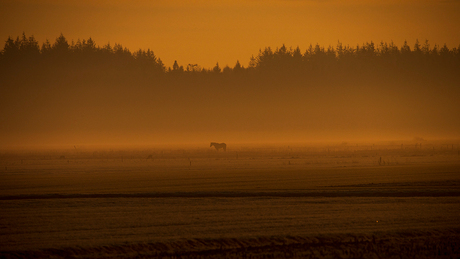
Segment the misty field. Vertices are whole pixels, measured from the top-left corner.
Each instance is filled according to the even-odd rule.
[[[408,258],[456,258],[460,256],[460,154],[457,145],[355,146],[343,145],[310,148],[282,146],[229,148],[226,152],[205,148],[185,148],[97,150],[83,149],[44,151],[5,151],[0,154],[0,257],[89,258],[199,258],[203,257],[226,258]]]

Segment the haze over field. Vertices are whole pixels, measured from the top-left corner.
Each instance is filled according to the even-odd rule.
[[[336,47],[311,46],[305,50],[283,46],[273,48],[267,47],[251,58],[249,66],[245,67],[238,63],[233,67],[216,65],[210,70],[194,64],[166,66],[151,50],[130,51],[120,45],[98,47],[91,38],[71,43],[62,34],[53,42],[38,43],[34,37],[23,34],[15,39],[8,37],[1,55],[1,141],[3,147],[27,146],[122,145],[195,144],[203,146],[212,141],[236,143],[308,143],[322,141],[354,141],[411,140],[418,136],[427,139],[458,139],[460,130],[459,81],[460,49],[415,42],[413,48],[406,43],[401,46],[383,42],[378,45],[372,42],[352,47],[338,43]]]
[[[0,258],[395,258],[460,258],[460,119],[460,0],[379,1],[369,0],[154,0],[102,0],[5,0],[0,3],[0,78]]]
[[[339,141],[410,140],[417,136],[427,139],[458,139],[460,130],[459,80],[460,6],[459,1],[387,1],[383,3],[372,1],[179,1],[97,1],[21,1],[0,2],[0,36],[5,42],[1,57],[1,106],[0,147],[54,145],[149,145],[175,143],[193,143],[201,145],[210,141],[223,141],[235,143]]]

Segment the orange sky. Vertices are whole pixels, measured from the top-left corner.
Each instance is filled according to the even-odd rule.
[[[233,66],[238,59],[246,67],[252,54],[257,55],[259,49],[267,46],[276,47],[283,45],[295,47],[299,46],[303,51],[311,44],[329,45],[336,46],[338,40],[353,46],[367,42],[394,41],[399,47],[406,39],[411,47],[418,38],[422,43],[427,39],[433,44],[447,44],[449,48],[458,47],[460,39],[460,0],[423,0],[395,1],[359,0],[355,1],[333,0],[222,0],[215,1],[195,0],[139,0],[135,1],[121,0],[102,1],[82,0],[2,0],[0,4],[0,37],[3,42],[10,36],[16,37],[24,32],[28,35],[34,35],[41,44],[46,38],[53,42],[61,32],[70,40],[93,38],[98,45],[121,43],[132,51],[150,48],[168,66],[172,66],[174,60],[185,66],[190,63],[196,63],[204,67],[213,67],[217,61],[222,67],[227,65]]]

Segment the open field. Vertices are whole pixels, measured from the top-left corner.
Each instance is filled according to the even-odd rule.
[[[312,257],[333,258],[380,257],[455,258],[460,256],[460,158],[457,146],[440,146],[352,147],[343,145],[317,148],[292,147],[237,148],[226,152],[204,149],[82,150],[0,152],[0,258],[35,257],[127,258],[142,257],[175,258],[195,258],[206,257],[229,258],[251,257],[256,258],[291,258]]]

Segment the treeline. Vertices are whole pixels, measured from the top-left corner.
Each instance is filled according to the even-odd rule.
[[[218,63],[212,68],[204,68],[197,64],[182,65],[175,62],[171,67],[167,67],[160,58],[156,56],[152,50],[138,50],[133,52],[119,44],[98,46],[92,38],[68,42],[62,33],[52,44],[47,40],[41,44],[32,36],[26,36],[24,32],[21,37],[7,39],[0,56],[0,64],[3,69],[30,66],[69,66],[73,68],[84,67],[112,68],[128,70],[133,69],[156,75],[211,74],[232,74],[268,72],[269,75],[286,74],[313,75],[318,73],[355,72],[372,71],[376,72],[391,73],[398,71],[427,71],[447,70],[444,72],[456,72],[460,66],[460,47],[451,49],[446,46],[431,45],[427,40],[422,44],[417,40],[412,48],[405,42],[403,46],[399,47],[392,43],[381,42],[379,45],[372,42],[352,47],[338,42],[336,47],[330,46],[326,48],[317,44],[315,46],[311,45],[303,53],[300,48],[288,48],[284,45],[275,49],[268,47],[260,51],[256,56],[252,56],[247,67],[242,66],[238,60],[234,66],[221,67]]]
[[[283,46],[274,49],[267,47],[251,58],[249,64],[244,66],[239,61],[234,65],[222,67],[218,64],[211,68],[203,68],[196,64],[179,64],[175,62],[168,67],[152,50],[131,51],[119,44],[99,46],[92,39],[69,41],[61,34],[54,42],[38,43],[34,37],[23,35],[15,39],[8,38],[0,55],[0,137],[1,143],[60,143],[65,139],[79,143],[116,143],[120,141],[167,141],[183,141],[175,138],[176,134],[186,139],[200,139],[207,142],[210,138],[225,139],[221,134],[228,134],[241,142],[245,135],[248,141],[258,138],[265,140],[294,135],[300,139],[335,136],[343,131],[348,134],[380,136],[384,133],[423,135],[429,132],[435,134],[457,136],[460,128],[458,99],[460,95],[460,56],[459,49],[416,42],[414,46],[404,45],[399,47],[392,43],[381,43],[377,45],[372,42],[353,47],[339,43],[334,47],[311,46],[305,50]]]
[[[161,73],[165,73],[165,67],[161,60],[150,50],[140,50],[132,52],[125,48],[120,44],[111,45],[107,44],[102,47],[97,46],[95,42],[92,38],[80,40],[69,43],[62,33],[52,44],[47,40],[40,46],[34,36],[27,37],[24,33],[21,37],[17,37],[14,41],[10,36],[6,41],[1,56],[1,65],[4,67],[19,66],[50,65],[79,67],[101,65],[112,66],[124,68],[137,68],[146,69],[152,72]]]
[[[303,54],[299,47],[287,49],[284,45],[274,51],[269,47],[260,51],[256,57],[252,57],[249,66],[260,70],[279,71],[288,71],[299,72],[324,70],[329,71],[333,71],[337,69],[344,70],[376,70],[389,69],[393,70],[404,69],[410,70],[427,68],[432,69],[437,67],[450,68],[459,68],[460,62],[460,48],[449,49],[445,44],[441,47],[435,44],[432,48],[427,40],[423,45],[417,40],[412,49],[405,40],[403,47],[398,48],[393,42],[389,43],[383,42],[377,45],[372,42],[354,47],[346,46],[339,42],[336,47],[329,46],[327,49],[317,44],[315,46],[311,45]]]

